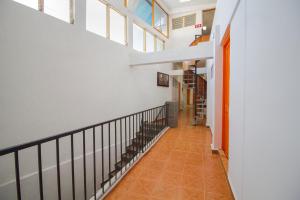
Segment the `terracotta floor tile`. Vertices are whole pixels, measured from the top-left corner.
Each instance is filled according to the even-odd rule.
[[[205,185],[204,177],[188,176],[182,176],[182,187],[189,188],[197,189],[198,190],[205,191],[205,188],[204,183]]]
[[[154,180],[160,179],[163,173],[163,171],[159,169],[151,169],[149,168],[148,170],[148,168],[144,170],[142,174],[139,174],[141,175],[137,178],[139,179]]]
[[[211,140],[211,134],[209,128],[198,126],[192,126],[190,121],[191,113],[181,114],[178,126],[178,128],[171,128],[153,147],[142,159],[120,182],[116,187],[105,199],[120,200],[142,200],[146,199],[159,200],[187,200],[191,199],[200,200],[233,200],[229,184],[228,184],[224,168],[218,154],[213,154],[210,148]]]
[[[184,168],[184,162],[180,162],[172,160],[170,160],[166,163],[166,167],[164,167],[168,170],[167,171],[175,173],[183,174]]]
[[[187,188],[181,188],[179,192],[178,191],[179,199],[186,200],[203,200],[205,199],[205,195],[204,191],[195,189]]]
[[[157,185],[162,185],[170,187],[182,187],[182,174],[174,173],[166,171],[165,171],[162,176],[159,184]]]
[[[148,197],[150,196],[144,195],[133,193],[129,193],[131,194],[127,194],[124,199],[125,200],[149,200],[152,198]]]
[[[234,199],[231,195],[227,195],[215,193],[207,192],[205,195],[205,200],[234,200]]]
[[[175,187],[170,187],[158,185],[160,186],[156,187],[151,196],[153,199],[166,200],[177,200],[180,198],[178,198],[180,193],[179,188]]]
[[[195,176],[202,177],[204,173],[203,172],[203,167],[194,165],[185,164],[184,167],[184,175],[189,176]]]
[[[137,194],[141,195],[150,196],[154,190],[157,184],[157,182],[150,180],[141,179],[137,179],[132,185],[130,188],[127,192],[131,194]]]

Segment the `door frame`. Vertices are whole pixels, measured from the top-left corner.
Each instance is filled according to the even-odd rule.
[[[230,24],[227,28],[221,43],[223,50],[223,93],[222,98],[223,96],[222,103],[222,148],[228,159],[229,156],[229,140],[230,134],[229,130],[230,118],[229,114],[230,96]]]

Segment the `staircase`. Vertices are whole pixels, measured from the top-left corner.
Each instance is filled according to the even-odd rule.
[[[73,130],[15,146],[9,147],[4,149],[0,149],[0,159],[4,156],[12,156],[14,161],[11,168],[15,168],[15,177],[14,181],[7,182],[5,186],[7,189],[7,199],[14,199],[9,197],[16,195],[18,200],[21,200],[24,195],[29,195],[31,200],[38,196],[42,199],[50,197],[44,191],[50,185],[49,179],[45,178],[46,174],[52,173],[56,174],[56,182],[51,187],[57,187],[57,194],[53,194],[59,199],[77,199],[76,195],[78,190],[84,195],[83,200],[103,198],[118,181],[143,155],[159,137],[162,132],[168,125],[168,104],[152,108],[125,116]],[[38,164],[38,168],[36,172],[25,176],[20,173],[24,164],[20,161],[20,157],[34,163],[37,158]],[[43,159],[49,152],[53,152],[56,156],[54,168],[45,166]],[[30,191],[23,189],[25,182],[35,180],[35,175],[39,182],[33,187],[35,189]],[[30,148],[37,151],[37,155],[28,155],[21,153],[25,150]],[[67,151],[71,150],[71,154],[64,157],[60,156]],[[67,182],[71,185],[71,189],[65,190],[66,184],[61,184]],[[65,175],[67,169],[70,176]],[[84,184],[77,184],[79,180]],[[49,143],[54,143],[50,148]],[[61,195],[64,190],[64,196]],[[88,177],[92,174],[92,178]]]
[[[206,114],[206,92],[207,82],[202,76],[198,75],[195,73],[197,69],[196,65],[190,65],[189,70],[185,70],[183,79],[185,84],[187,84],[188,88],[188,89],[192,89],[194,92],[194,101],[193,99],[194,105],[194,120],[193,124],[195,125],[200,124],[205,124]]]
[[[147,146],[151,144],[153,141],[165,127],[165,123],[161,123],[163,119],[159,119],[161,120],[156,119],[156,120],[152,122],[144,121],[140,123],[142,124],[139,128],[140,131],[137,132],[134,138],[130,140],[129,144],[125,147],[126,151],[121,155],[121,159],[114,165],[115,169],[109,173],[109,178],[103,182],[102,182],[101,186],[104,187],[104,185],[117,176],[120,171],[124,168],[132,161],[133,161],[138,154],[144,152]]]

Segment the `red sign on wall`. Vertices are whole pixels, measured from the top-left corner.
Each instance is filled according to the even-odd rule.
[[[197,24],[196,23],[195,28],[201,28],[202,26],[202,24]]]

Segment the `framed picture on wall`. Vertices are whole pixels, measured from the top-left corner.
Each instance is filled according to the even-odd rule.
[[[168,87],[169,87],[169,76],[168,74],[160,73],[162,72],[157,72],[157,86]]]

